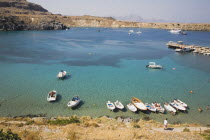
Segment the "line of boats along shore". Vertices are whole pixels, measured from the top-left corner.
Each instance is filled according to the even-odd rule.
[[[161,104],[161,103],[154,102],[150,104],[151,103],[144,103],[139,99],[135,97],[134,96],[131,100],[131,103],[127,104],[128,109],[133,112],[137,112],[138,110],[143,111],[148,111],[146,110],[153,112],[165,113],[166,110],[172,113],[172,114],[176,114],[177,111],[181,111],[185,112],[187,110],[188,106],[187,104],[178,99],[175,99],[168,103],[164,103],[164,108]],[[108,109],[112,111],[115,111],[113,110],[118,109],[123,110],[125,108],[123,104],[119,101],[117,99],[117,101],[113,103],[114,102],[108,101],[106,104]]]
[[[139,99],[135,97],[134,96],[131,100],[131,103],[127,104],[127,108],[131,111],[133,112],[137,112],[138,110],[143,111],[147,111],[165,113],[166,110],[172,113],[172,114],[176,114],[177,111],[181,111],[185,112],[187,110],[188,106],[187,104],[178,99],[175,99],[168,103],[164,103],[163,107],[161,104],[161,103],[154,102],[150,104],[151,103],[144,103]],[[117,99],[117,101],[113,103],[114,102],[108,101],[106,104],[108,109],[112,111],[113,111],[116,109],[122,110],[125,108],[123,104],[119,101]],[[78,96],[74,96],[67,104],[67,106],[73,108],[77,106],[81,101],[80,97]],[[49,92],[47,97],[47,101],[52,102],[56,101],[58,93],[54,90],[53,90]],[[158,65],[154,62],[149,62],[149,64],[145,66],[148,68],[155,69],[162,69],[164,68],[160,65]],[[66,78],[67,72],[62,70],[57,74],[57,78],[62,79]]]

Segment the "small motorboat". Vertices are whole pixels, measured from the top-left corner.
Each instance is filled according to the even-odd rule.
[[[178,104],[173,101],[169,104],[171,105],[178,110],[182,111],[186,111],[186,108]]]
[[[140,99],[133,97],[131,101],[136,107],[138,109],[142,110],[143,111],[147,110],[147,107],[145,105]]]
[[[174,29],[170,30],[170,33],[174,34],[178,34],[182,32],[181,30],[177,29]]]
[[[160,65],[156,65],[156,63],[154,62],[149,62],[149,65],[146,65],[147,68],[156,69],[161,69],[164,68]]]
[[[113,103],[110,101],[109,101],[105,104],[107,104],[107,108],[112,111],[116,108],[115,107],[114,103]]]
[[[195,49],[188,48],[190,47],[187,47],[183,48],[179,49],[181,48],[175,49],[176,52],[184,53],[185,52],[190,52],[194,50]]]
[[[57,78],[61,79],[64,78],[65,78],[65,77],[67,73],[68,72],[62,70],[57,74]]]
[[[128,103],[130,104],[127,104],[128,109],[133,112],[136,112],[137,110],[137,109],[132,103]]]
[[[47,101],[51,102],[56,101],[57,96],[57,92],[54,90],[53,90],[49,92],[47,97]]]
[[[170,104],[166,103],[164,103],[164,106],[167,111],[171,112],[176,113],[176,109],[171,106]]]
[[[129,30],[129,33],[133,33],[135,31],[133,30]]]
[[[141,34],[142,32],[141,31],[137,31],[136,34]]]
[[[173,101],[179,105],[183,106],[183,107],[187,108],[189,106],[187,104],[178,99],[174,99]]]
[[[114,103],[116,107],[117,108],[122,110],[123,108],[124,110],[124,105],[120,102],[118,100],[115,102]]]
[[[151,104],[156,108],[158,112],[163,113],[165,112],[164,106],[163,108],[160,103],[155,103],[157,102]]]
[[[77,106],[81,101],[82,100],[78,97],[80,96],[76,96],[72,98],[73,99],[69,101],[67,105],[67,106],[72,108]]]
[[[154,106],[148,103],[145,103],[145,105],[147,108],[149,110],[153,112],[156,112],[157,110]]]

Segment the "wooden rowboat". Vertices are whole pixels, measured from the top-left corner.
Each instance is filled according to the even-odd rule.
[[[143,102],[139,99],[135,97],[134,96],[131,100],[131,101],[136,107],[137,108],[143,111],[147,110],[147,108]]]

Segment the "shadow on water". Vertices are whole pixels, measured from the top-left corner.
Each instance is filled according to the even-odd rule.
[[[72,108],[72,110],[75,110],[81,108],[81,106],[86,102],[82,101],[78,104],[78,105]]]
[[[62,98],[63,97],[59,94],[58,93],[56,102],[60,102]]]
[[[73,76],[69,75],[66,75],[66,76],[62,78],[58,78],[58,80],[64,81],[69,79]]]
[[[124,107],[121,111],[123,112],[127,112],[127,108]]]

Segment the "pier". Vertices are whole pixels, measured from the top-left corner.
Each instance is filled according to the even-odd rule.
[[[183,44],[183,41],[173,42],[174,41],[170,41],[166,44],[168,47],[168,48],[185,50],[189,50],[187,51],[181,51],[184,52],[190,52],[197,53],[210,56],[210,47],[204,47],[196,45],[189,45]],[[181,52],[180,50],[179,52]]]

